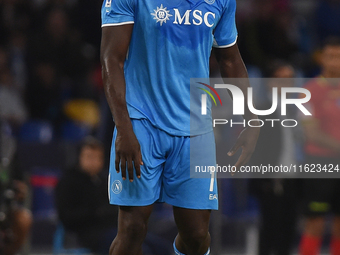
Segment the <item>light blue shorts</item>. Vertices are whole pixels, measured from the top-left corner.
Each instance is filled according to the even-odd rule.
[[[127,180],[122,180],[121,173],[117,173],[115,169],[115,142],[117,131],[115,128],[112,143],[109,182],[109,199],[111,204],[126,206],[143,206],[150,205],[156,202],[165,202],[174,206],[192,209],[218,209],[218,204],[217,185],[215,175],[207,175],[203,178],[194,178],[190,176],[190,169],[195,169],[195,166],[216,166],[216,156],[215,141],[213,131],[202,135],[190,137],[188,136],[173,136],[155,127],[146,119],[131,119],[133,128],[141,148],[142,158],[144,165],[141,165],[141,179],[137,178],[134,171],[134,181],[130,182],[127,175]]]

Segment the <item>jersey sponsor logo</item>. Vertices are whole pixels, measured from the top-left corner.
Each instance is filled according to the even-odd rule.
[[[122,184],[119,180],[115,180],[112,184],[111,189],[114,194],[119,194],[122,190]]]
[[[153,16],[156,21],[156,23],[160,22],[160,25],[161,27],[164,21],[165,24],[168,19],[169,21],[169,17],[174,16],[169,13],[171,11],[167,10],[167,7],[163,7],[163,5],[161,4],[162,5],[155,10],[153,11],[155,12],[150,14]]]
[[[164,21],[165,24],[167,20],[170,20],[170,17],[174,17],[171,19],[174,19],[173,24],[180,25],[194,25],[199,26],[203,24],[203,23],[208,27],[212,27],[214,24],[211,19],[209,21],[209,17],[211,17],[215,20],[216,15],[212,12],[208,12],[204,13],[200,10],[187,10],[183,13],[179,13],[181,12],[176,8],[173,9],[173,11],[174,15],[170,14],[170,10],[167,10],[167,7],[163,7],[162,3],[161,6],[156,9],[151,15],[153,16],[156,21],[156,23],[160,22],[161,27]],[[216,1],[214,0],[208,0],[211,1]]]
[[[209,194],[209,200],[216,200],[214,199],[218,200],[217,194]]]

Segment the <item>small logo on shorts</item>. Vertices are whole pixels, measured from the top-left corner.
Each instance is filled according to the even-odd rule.
[[[113,193],[118,194],[122,191],[122,184],[119,180],[115,180],[112,184],[112,185],[111,189]]]
[[[209,200],[216,200],[214,199],[218,200],[217,195],[218,194],[209,194]]]

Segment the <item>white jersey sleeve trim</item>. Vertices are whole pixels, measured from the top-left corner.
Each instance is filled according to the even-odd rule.
[[[226,45],[220,45],[222,46],[218,45],[217,44],[215,40],[214,41],[213,47],[218,48],[227,48],[235,45],[237,41],[237,37],[236,39],[233,43]]]
[[[133,21],[126,21],[128,22],[114,23],[104,24],[100,27],[115,26],[124,25],[128,24],[132,24],[135,22]]]

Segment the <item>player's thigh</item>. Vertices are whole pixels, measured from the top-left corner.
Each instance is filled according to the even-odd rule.
[[[178,231],[182,238],[189,237],[193,237],[197,235],[200,237],[203,237],[207,235],[209,231],[209,222],[210,218],[211,210],[202,210],[188,209],[174,206],[173,209],[174,217],[178,230]]]
[[[134,235],[142,237],[145,237],[147,226],[148,221],[153,209],[153,204],[148,206],[119,206],[118,223],[118,235],[130,236]]]
[[[163,184],[163,193],[162,197],[164,201],[174,206],[184,208],[190,209],[211,210],[209,209],[218,210],[218,196],[216,179],[216,175],[209,172],[194,172],[198,165],[202,168],[207,169],[206,167],[216,165],[216,153],[214,135],[212,132],[198,136],[181,138],[174,142],[175,145],[172,152],[168,157],[164,167]]]
[[[133,183],[128,180],[123,180],[121,172],[117,173],[115,167],[115,140],[117,135],[117,131],[115,128],[112,145],[110,164],[109,187],[109,197],[110,203],[122,206],[145,206],[153,204],[159,198],[161,190],[161,179],[163,167],[163,164],[165,160],[161,154],[157,153],[156,148],[156,143],[160,143],[159,131],[153,127],[151,125],[146,119],[132,119],[133,129],[138,140],[139,141],[142,155],[143,165],[140,166],[141,170],[141,178],[137,178],[134,170],[134,179]]]

